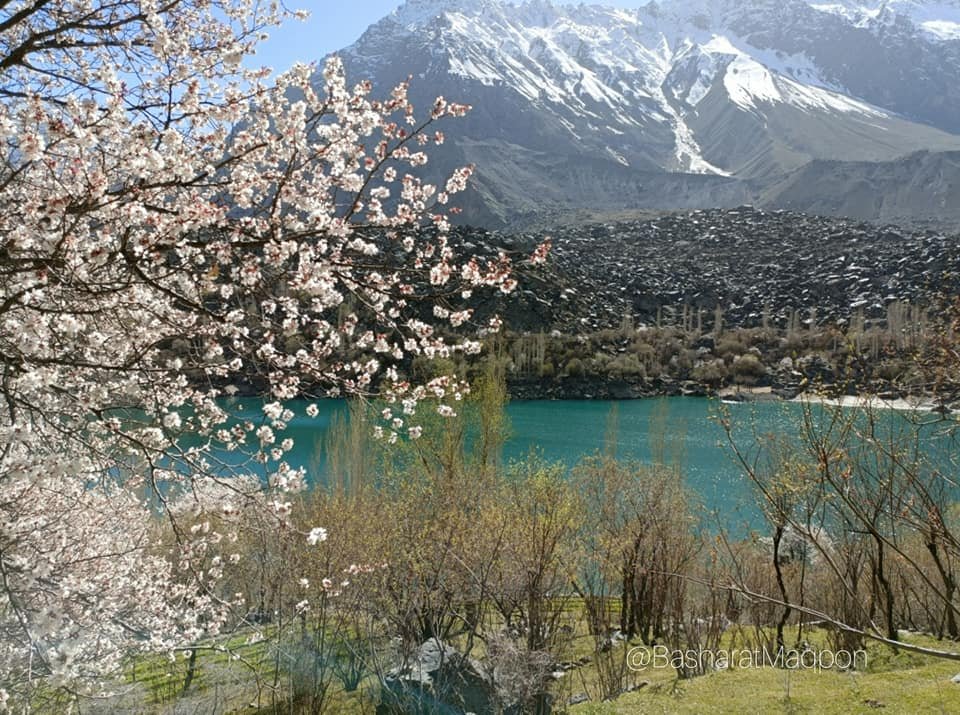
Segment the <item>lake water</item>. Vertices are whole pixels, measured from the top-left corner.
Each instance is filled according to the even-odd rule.
[[[673,398],[621,401],[525,401],[509,403],[507,410],[512,432],[503,454],[507,459],[521,459],[535,449],[549,461],[561,461],[570,467],[583,457],[603,450],[609,434],[615,433],[616,457],[677,465],[686,483],[698,496],[709,521],[715,517],[726,527],[758,525],[759,513],[750,483],[738,465],[718,418],[721,406],[716,399],[677,397]],[[296,447],[287,460],[294,465],[306,467],[312,482],[325,481],[327,467],[324,451],[324,435],[334,414],[345,411],[344,403],[337,401],[319,402],[320,414],[315,420],[304,416],[302,403],[293,405],[297,414],[284,436],[294,437]],[[799,404],[772,402],[724,404],[734,421],[736,442],[745,448],[754,443],[754,435],[772,433],[787,436],[798,433],[802,410]],[[956,424],[955,419],[935,424],[924,432],[930,450],[949,458],[952,452],[944,434]],[[245,399],[233,401],[231,409],[256,421],[262,418],[259,400]],[[889,410],[885,422],[902,426],[903,420]]]

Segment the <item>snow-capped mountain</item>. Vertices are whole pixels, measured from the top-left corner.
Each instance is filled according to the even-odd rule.
[[[867,4],[845,0],[838,2],[811,3],[813,8],[822,12],[835,14],[862,28],[872,29],[895,25],[899,17],[907,18],[914,27],[930,35],[933,39],[947,41],[960,39],[960,6],[955,2],[918,2],[914,0],[888,0]]]
[[[409,0],[341,53],[352,74],[368,76],[383,87],[413,74],[415,98],[422,103],[438,93],[476,106],[467,120],[448,128],[449,146],[439,160],[440,170],[462,161],[477,164],[475,220],[494,224],[522,212],[564,207],[616,208],[638,206],[679,207],[743,202],[812,161],[889,162],[914,151],[960,150],[960,2],[752,0],[662,0],[633,11],[584,5],[565,7],[543,0]]]

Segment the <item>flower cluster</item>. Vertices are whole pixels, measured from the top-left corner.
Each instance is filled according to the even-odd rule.
[[[406,424],[418,401],[429,394],[451,415],[466,389],[454,380],[414,386],[397,371],[403,359],[478,352],[480,343],[455,335],[470,319],[469,309],[449,302],[483,288],[508,292],[515,286],[506,255],[488,262],[456,256],[447,241],[451,197],[465,189],[472,169],[459,169],[439,189],[417,177],[428,145],[445,141],[433,123],[463,115],[469,107],[439,99],[418,122],[403,83],[382,100],[372,97],[370,83],[348,84],[340,61],[332,58],[322,69],[302,64],[273,79],[266,70],[244,70],[242,62],[284,11],[249,0],[120,0],[106,4],[14,1],[0,31],[0,314],[0,445],[0,668],[10,676],[3,697],[14,697],[40,676],[79,691],[117,667],[124,654],[212,635],[235,603],[217,591],[217,580],[238,555],[223,549],[237,536],[216,524],[242,523],[252,504],[281,529],[288,523],[289,493],[302,488],[307,475],[283,461],[294,444],[283,432],[294,416],[283,401],[317,390],[330,395],[383,389],[394,406],[385,434],[419,436],[419,426]],[[264,385],[268,402],[258,418],[231,416],[221,399],[249,381]],[[157,538],[157,515],[164,517],[177,538],[172,549]],[[421,303],[445,301],[428,323]],[[250,457],[228,465],[216,456],[229,452]],[[315,528],[307,538],[319,544],[327,532]],[[249,478],[220,479],[236,468]]]

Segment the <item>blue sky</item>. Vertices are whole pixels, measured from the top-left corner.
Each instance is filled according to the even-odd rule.
[[[353,43],[366,28],[402,4],[401,0],[285,0],[286,6],[292,9],[305,9],[311,12],[311,18],[305,22],[290,21],[281,28],[272,30],[270,39],[259,48],[257,55],[248,62],[249,66],[268,65],[278,72],[286,69],[296,61],[315,61],[334,51]],[[629,8],[635,8],[647,4],[648,0],[595,0],[596,4]],[[579,0],[557,0],[557,4],[578,4]]]

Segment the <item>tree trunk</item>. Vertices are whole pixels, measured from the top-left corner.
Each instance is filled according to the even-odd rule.
[[[879,537],[875,535],[874,538],[877,545],[877,558],[875,566],[875,574],[877,579],[883,590],[884,600],[884,615],[886,622],[888,638],[891,640],[899,640],[894,617],[894,598],[892,588],[886,577],[884,570],[884,547],[882,542]]]
[[[953,600],[953,596],[956,590],[956,582],[952,572],[946,568],[941,559],[937,545],[934,540],[927,544],[927,548],[933,558],[944,585],[945,602],[944,607],[944,616],[946,624],[946,631],[950,638],[956,640],[960,637]]]
[[[790,600],[788,596],[784,580],[779,556],[780,546],[784,532],[783,525],[777,525],[773,539],[773,558],[775,571],[778,587],[780,591],[782,603],[786,604],[776,626],[776,643],[778,651],[781,652],[785,650],[785,645],[783,633],[787,622],[791,614]]]

